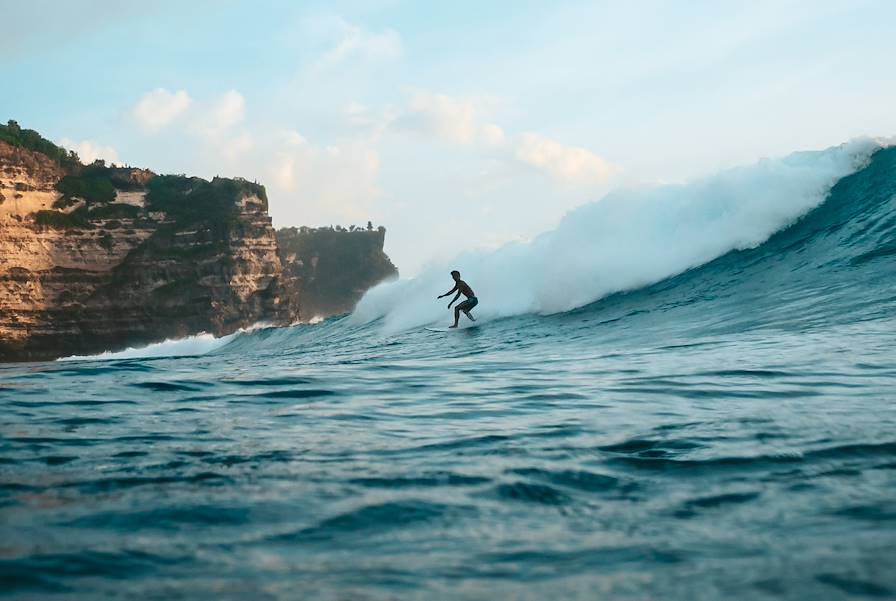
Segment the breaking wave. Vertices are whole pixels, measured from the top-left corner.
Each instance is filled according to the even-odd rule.
[[[617,191],[568,213],[558,226],[529,242],[509,244],[495,251],[470,251],[449,262],[429,264],[418,277],[385,284],[368,291],[351,318],[357,324],[381,319],[386,331],[398,331],[446,319],[445,305],[434,299],[447,288],[449,270],[459,269],[481,299],[477,314],[487,319],[531,313],[552,314],[580,307],[612,293],[642,287],[706,263],[730,251],[756,247],[822,203],[833,185],[841,178],[861,168],[883,143],[879,140],[861,139],[821,151],[798,152],[779,159],[764,159],[752,165],[734,168],[683,185],[669,185]]]
[[[59,361],[73,361],[93,359],[105,360],[110,359],[123,359],[169,357],[179,357],[201,355],[213,351],[226,345],[236,334],[217,338],[210,334],[200,334],[181,339],[169,339],[161,342],[139,347],[130,347],[124,350],[115,352],[109,351],[96,355],[76,355],[59,359]]]

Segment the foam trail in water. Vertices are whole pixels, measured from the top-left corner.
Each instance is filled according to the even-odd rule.
[[[123,359],[138,358],[175,357],[201,355],[216,350],[229,342],[236,334],[217,338],[210,334],[201,334],[181,339],[171,339],[141,347],[131,348],[121,351],[113,352],[107,351],[97,355],[77,356],[72,356],[59,359],[59,361]]]
[[[613,292],[638,288],[707,262],[731,250],[755,247],[820,204],[836,181],[858,169],[881,144],[868,138],[820,151],[800,152],[778,159],[764,159],[753,165],[730,169],[689,183],[613,192],[566,215],[556,228],[527,243],[512,243],[493,251],[469,251],[449,263],[430,264],[418,277],[381,285],[366,294],[351,317],[354,322],[368,322],[382,317],[386,330],[397,331],[438,321],[448,322],[447,300],[436,301],[435,296],[450,288],[449,270],[457,268],[474,289],[481,302],[475,313],[486,319],[528,313],[554,313],[582,306]]]

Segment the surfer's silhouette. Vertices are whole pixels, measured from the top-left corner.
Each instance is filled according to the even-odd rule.
[[[454,309],[454,324],[449,328],[457,328],[461,310],[470,320],[475,321],[475,318],[471,315],[470,311],[478,304],[478,300],[470,286],[460,278],[460,271],[454,270],[451,275],[455,282],[455,286],[450,290],[444,294],[438,296],[439,299],[447,296],[455,292],[457,292],[453,300],[448,304],[449,310],[453,304],[457,301],[461,294],[467,297],[464,301],[458,304]]]

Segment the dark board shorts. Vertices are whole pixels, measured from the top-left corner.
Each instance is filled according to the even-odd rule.
[[[469,311],[473,308],[478,304],[478,299],[475,297],[471,297],[457,305],[457,308],[465,312]]]

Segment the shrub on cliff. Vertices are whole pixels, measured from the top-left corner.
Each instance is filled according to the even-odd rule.
[[[55,229],[80,229],[90,227],[90,224],[87,218],[86,213],[83,209],[79,209],[71,213],[66,213],[49,210],[43,210],[35,212],[35,224]]]
[[[112,203],[107,205],[90,209],[89,215],[90,219],[136,219],[142,212],[139,207],[123,203]]]
[[[99,203],[108,203],[114,201],[116,196],[115,189],[108,177],[102,174],[84,174],[80,175],[67,175],[60,179],[55,188],[67,198],[83,198],[88,204]]]
[[[208,182],[199,178],[189,178],[178,175],[160,175],[150,180],[147,185],[146,207],[152,211],[163,211],[180,223],[186,223],[208,219],[228,217],[234,208],[232,200],[214,192]]]
[[[80,166],[80,159],[76,153],[58,146],[41,136],[38,132],[28,129],[22,129],[16,121],[11,120],[5,125],[0,124],[0,140],[12,145],[41,153],[45,155],[61,166],[67,169],[74,169]]]
[[[158,175],[147,182],[146,206],[151,211],[165,211],[168,216],[182,223],[201,221],[207,221],[226,225],[233,224],[238,212],[237,199],[247,195],[256,195],[267,205],[267,199],[264,187],[242,179],[215,178],[210,182],[197,177],[189,178],[179,175]]]
[[[142,190],[143,186],[134,176],[136,170],[128,168],[112,167],[107,167],[104,161],[99,160],[80,168],[76,172],[65,176],[56,184],[56,189],[64,195],[56,204],[57,208],[64,208],[71,205],[71,198],[82,198],[89,204],[99,204],[113,202],[116,197],[116,190],[133,191]]]
[[[116,189],[126,191],[137,191],[144,190],[146,182],[154,177],[153,173],[147,170],[137,169],[126,167],[108,167],[102,166],[103,173]],[[87,166],[85,170],[90,171],[94,166]]]

